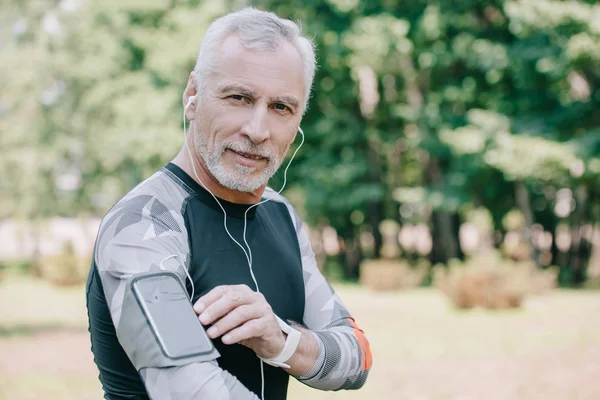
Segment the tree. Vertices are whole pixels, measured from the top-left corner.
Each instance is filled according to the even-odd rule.
[[[291,3],[280,0],[205,2],[196,0],[76,2],[9,1],[2,18],[13,30],[7,33],[0,51],[7,62],[0,65],[0,177],[0,219],[14,215],[35,220],[54,215],[102,214],[118,197],[169,160],[181,146],[181,95],[204,32],[212,18],[249,4],[301,21],[317,46],[318,66],[310,107],[302,123],[307,140],[289,172],[287,192],[312,226],[334,226],[343,243],[340,259],[346,277],[357,278],[361,259],[380,256],[383,241],[379,227],[387,219],[402,223],[427,222],[434,242],[429,259],[435,263],[463,256],[456,233],[471,209],[482,207],[489,209],[496,232],[504,235],[503,219],[516,208],[524,215],[529,233],[541,227],[552,234],[566,224],[570,229],[571,247],[565,254],[553,243],[554,262],[559,259],[564,283],[581,283],[591,246],[590,228],[600,217],[600,112],[600,30],[600,6],[593,1],[524,0],[412,1],[334,0]],[[364,253],[360,238],[367,233],[373,236],[374,250]],[[281,172],[272,181],[273,188],[282,186]],[[535,246],[531,256],[542,264]],[[14,79],[9,72],[19,69]]]

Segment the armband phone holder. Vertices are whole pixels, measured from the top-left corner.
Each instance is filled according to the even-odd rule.
[[[157,272],[138,276],[132,279],[130,284],[133,295],[150,329],[164,356],[172,360],[179,360],[207,355],[216,351],[211,340],[207,335],[195,312],[186,291],[176,274],[169,272]]]

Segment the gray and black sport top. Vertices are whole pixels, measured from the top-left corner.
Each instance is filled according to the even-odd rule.
[[[194,285],[194,302],[217,285],[245,284],[255,290],[246,258],[241,248],[230,239],[223,226],[223,212],[212,196],[176,165],[170,163],[136,187],[115,204],[103,219],[98,234],[87,286],[87,303],[92,349],[106,399],[252,399],[261,393],[260,360],[251,350],[241,345],[224,345],[218,337],[213,342],[221,356],[215,360],[178,365],[138,368],[127,355],[144,350],[135,340],[118,340],[125,335],[135,335],[126,329],[121,317],[127,284],[135,274],[159,271],[161,264],[182,278],[192,290],[183,268],[187,268]],[[261,291],[279,318],[300,323],[313,333],[319,345],[319,355],[313,368],[306,376],[295,377],[307,385],[324,390],[357,389],[365,383],[371,363],[371,355],[366,338],[317,267],[306,231],[296,212],[286,199],[267,187],[263,198],[272,200],[248,210],[246,238],[252,250],[254,272]],[[264,364],[266,400],[286,399],[289,375],[282,369]],[[242,233],[247,205],[235,204],[219,199],[227,214],[227,227],[235,239],[243,244]]]

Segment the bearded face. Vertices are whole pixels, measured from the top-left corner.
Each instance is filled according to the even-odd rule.
[[[203,135],[199,134],[196,129],[194,141],[196,150],[204,161],[209,171],[221,185],[229,189],[244,192],[252,192],[267,184],[269,180],[279,169],[287,152],[281,155],[270,149],[254,143],[248,139],[240,138],[238,142],[232,139],[215,142],[214,147],[210,148]],[[233,158],[235,162],[229,162]]]
[[[194,118],[194,148],[206,165],[209,172],[225,188],[243,192],[251,192],[263,187],[279,168],[296,134],[303,113],[304,95],[304,83],[303,64],[299,53],[292,44],[284,41],[275,51],[246,49],[234,34],[224,40],[219,50],[215,66],[202,82]]]

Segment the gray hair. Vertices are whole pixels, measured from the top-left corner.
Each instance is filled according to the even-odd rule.
[[[235,32],[245,48],[266,51],[275,51],[281,44],[281,40],[286,40],[295,46],[303,62],[305,90],[304,110],[306,111],[316,67],[314,46],[311,40],[301,35],[301,27],[291,20],[283,19],[271,12],[262,11],[249,7],[236,12],[228,14],[215,20],[208,29],[204,37],[194,69],[196,80],[196,86],[199,93],[203,93],[206,88],[205,78],[215,66],[216,62],[215,57],[222,42],[229,34]]]

